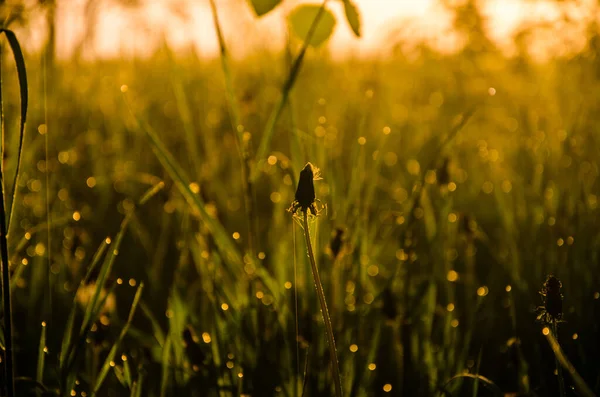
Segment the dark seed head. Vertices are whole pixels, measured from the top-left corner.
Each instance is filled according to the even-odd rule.
[[[316,198],[315,195],[314,184],[313,180],[318,178],[318,169],[309,162],[306,165],[300,173],[299,183],[295,195],[295,199],[299,207],[304,211],[311,209]]]
[[[552,275],[549,274],[540,292],[543,297],[545,310],[552,320],[559,320],[562,318],[563,308],[563,296],[561,293],[562,284],[559,279]]]

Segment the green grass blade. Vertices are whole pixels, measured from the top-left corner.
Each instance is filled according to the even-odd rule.
[[[71,344],[67,351],[61,370],[64,379],[72,374],[69,374],[74,365],[81,348],[85,343],[86,336],[92,325],[96,320],[100,313],[111,291],[107,291],[103,298],[99,298],[104,288],[108,277],[118,254],[120,246],[129,223],[132,218],[133,212],[130,212],[123,221],[114,243],[113,248],[110,253],[105,259],[100,269],[100,274],[96,282],[95,290],[86,308],[77,341]],[[160,182],[148,190],[139,201],[139,205],[143,204],[164,187],[164,183]],[[86,276],[86,280],[89,278],[90,270]]]
[[[131,220],[133,212],[126,216],[122,223],[119,231],[115,239],[114,248],[107,257],[100,271],[100,274],[96,283],[96,289],[92,297],[91,302],[86,309],[83,322],[80,331],[80,335],[81,337],[83,332],[93,321],[92,314],[98,311],[102,306],[97,305],[101,292],[104,288],[107,278],[110,273],[119,251],[119,249],[128,225]],[[139,201],[139,205],[143,205],[153,196],[164,187],[164,183],[160,182],[147,190]]]
[[[575,368],[567,357],[564,353],[558,341],[551,331],[550,331],[545,335],[553,351],[555,356],[562,367],[568,372],[572,379],[578,391],[580,396],[585,397],[597,397],[594,393],[579,374]]]
[[[142,294],[144,284],[140,282],[140,285],[137,290],[129,313],[127,321],[120,334],[117,340],[112,347],[105,361],[99,374],[95,385],[93,390],[92,395],[97,395],[98,390],[100,389],[111,367],[110,362],[114,360],[120,345],[126,334],[130,326],[134,316]]]
[[[89,303],[86,308],[83,321],[80,328],[79,336],[84,337],[85,330],[89,327],[89,325],[95,321],[93,314],[98,311],[98,302],[101,300],[100,295],[104,288],[109,275],[110,274],[118,253],[121,243],[130,220],[130,216],[127,216],[123,221],[117,235],[112,249],[105,259],[103,264],[100,269],[100,273],[98,278],[96,281],[94,293],[91,298]]]
[[[36,376],[36,381],[43,385],[43,377],[45,365],[45,361],[46,339],[46,331],[47,327],[45,322],[42,322],[42,328],[39,345],[38,352],[38,358]]]
[[[171,354],[170,355],[171,349],[171,335],[168,335],[163,348],[162,365],[161,387],[160,390],[160,397],[164,397],[167,395],[167,391],[169,380],[169,368],[170,370],[169,362]]]
[[[447,386],[451,383],[457,380],[471,379],[475,382],[479,383],[479,382],[495,396],[504,396],[504,394],[500,388],[491,380],[481,375],[477,374],[464,373],[462,374],[456,375],[446,382],[442,389],[442,390],[446,390]]]
[[[131,370],[128,359],[124,359],[123,362],[123,369],[124,379],[127,385],[130,389],[133,387],[133,383],[131,374]]]
[[[74,321],[77,308],[77,293],[81,287],[87,284],[92,273],[97,266],[104,254],[108,246],[106,238],[100,245],[97,250],[88,269],[84,278],[80,283],[80,285],[74,296],[71,310],[67,322],[66,327],[61,346],[61,350],[59,358],[59,364],[60,368],[63,368],[71,343]]]
[[[152,328],[154,337],[161,347],[164,346],[165,340],[165,335],[158,321],[146,303],[144,301],[140,302],[140,307],[143,313],[147,316],[151,323]]]
[[[308,47],[313,36],[319,21],[326,10],[325,6],[328,0],[324,0],[312,23],[299,53],[295,59],[291,67],[286,80],[284,83],[281,94],[268,120],[262,135],[261,141],[255,159],[255,164],[258,165],[260,161],[266,159],[275,130],[275,126],[287,102],[290,92],[294,85],[298,75]],[[258,171],[259,167],[255,166],[250,176],[250,181],[254,182],[258,176]]]
[[[143,373],[140,371],[138,378],[133,384],[131,390],[130,397],[141,397],[142,395],[142,389],[143,379],[144,381]]]
[[[238,144],[243,145],[242,131],[237,127],[241,125],[241,120],[239,106],[235,98],[232,80],[231,71],[229,65],[228,53],[218,16],[216,5],[214,0],[210,0],[210,4],[213,17],[213,21],[217,35],[220,51],[221,66],[225,77],[225,82],[227,97],[227,102],[229,106],[230,117],[231,117],[232,128],[238,139]]]
[[[19,83],[21,104],[20,109],[20,127],[19,144],[17,154],[17,162],[13,185],[13,198],[8,211],[7,226],[7,230],[10,230],[10,221],[12,217],[17,192],[19,172],[20,168],[24,136],[28,105],[28,88],[26,68],[23,54],[18,40],[13,31],[6,29],[0,29],[0,32],[4,32],[13,53],[14,59],[16,65]]]
[[[11,277],[10,286],[11,284],[11,289],[17,288],[17,282],[25,267],[18,257],[24,248],[25,249],[35,234],[41,231],[48,231],[48,228],[53,229],[66,224],[72,221],[72,215],[59,218],[51,223],[45,222],[39,224],[27,230],[14,248],[9,247],[9,251],[11,256],[11,263],[14,267],[14,271]],[[28,235],[29,238],[24,237]]]
[[[258,219],[256,216],[255,196],[253,190],[253,186],[250,182],[250,156],[251,140],[244,138],[244,131],[241,120],[239,103],[236,98],[233,86],[233,80],[229,62],[228,52],[222,32],[218,16],[216,5],[214,0],[210,0],[210,4],[213,17],[213,20],[219,43],[221,64],[223,72],[225,78],[226,96],[232,127],[235,135],[242,169],[241,174],[242,189],[244,194],[244,204],[246,212],[248,232],[248,244],[252,257],[255,252],[256,246],[255,240],[258,238]]]
[[[201,219],[209,231],[213,235],[216,244],[223,258],[236,267],[234,271],[230,270],[231,275],[242,274],[243,270],[243,262],[242,257],[237,247],[230,236],[219,222],[210,216],[201,198],[196,194],[191,191],[189,179],[153,129],[145,123],[142,126],[139,121],[132,112],[131,112],[140,130],[145,134],[149,141],[156,156],[173,180],[181,193],[192,208],[197,211]]]

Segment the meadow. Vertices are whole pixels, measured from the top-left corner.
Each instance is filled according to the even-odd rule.
[[[308,161],[320,169],[322,179],[314,181],[319,214],[307,220],[335,337],[344,396],[559,396],[559,377],[569,397],[600,394],[600,281],[599,136],[600,66],[597,34],[591,34],[584,51],[538,63],[523,49],[509,58],[472,25],[464,50],[444,55],[422,43],[407,53],[400,48],[390,58],[331,60],[326,47],[306,48],[301,41],[290,43],[289,53],[260,51],[245,58],[204,59],[191,51],[175,52],[165,45],[149,58],[56,61],[52,66],[22,43],[27,68],[29,104],[16,197],[12,199],[19,135],[20,94],[9,46],[3,45],[2,84],[4,143],[3,180],[7,212],[15,367],[17,395],[128,396],[334,396],[327,339],[311,271],[301,219],[289,212],[301,171]],[[557,358],[538,318],[542,287],[550,273],[562,281],[563,314],[554,337],[589,389],[582,391],[568,370],[556,376]]]

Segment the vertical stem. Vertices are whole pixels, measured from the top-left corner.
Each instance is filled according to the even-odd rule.
[[[0,119],[1,141],[2,147],[0,153],[1,158],[0,173],[0,256],[2,264],[2,288],[4,315],[5,353],[5,383],[6,396],[11,397],[15,397],[14,382],[14,367],[13,354],[12,331],[12,316],[10,286],[10,267],[8,257],[8,252],[4,190],[4,181],[3,177],[4,165],[4,123],[2,99],[1,59],[2,57],[1,46],[0,48]]]
[[[49,37],[45,53],[43,57],[43,92],[44,98],[43,102],[44,110],[44,122],[46,129],[44,136],[45,162],[45,196],[47,224],[47,273],[48,289],[47,294],[48,309],[46,322],[50,328],[52,319],[52,262],[51,227],[50,180],[49,134],[48,115],[48,73],[51,79],[54,77],[54,57],[55,35],[54,19],[55,4],[51,2],[50,6],[48,20],[49,26]],[[16,193],[17,185],[14,188]]]
[[[5,388],[7,397],[14,397],[14,368],[13,355],[12,332],[12,314],[11,305],[10,282],[8,254],[6,232],[6,220],[3,188],[0,186],[0,253],[2,264],[2,290],[3,298],[4,320],[5,348],[5,377],[6,383]],[[0,181],[2,181],[2,176],[0,171]]]
[[[233,132],[236,137],[238,151],[241,162],[241,166],[242,188],[247,219],[248,233],[248,244],[253,261],[259,245],[257,241],[259,238],[259,231],[257,213],[256,208],[253,182],[250,178],[251,162],[251,140],[245,138],[238,104],[235,95],[231,73],[228,61],[228,53],[218,17],[216,5],[214,0],[210,0],[210,4],[215,28],[219,44],[222,68],[224,75],[228,106]]]
[[[321,309],[321,313],[323,317],[325,325],[329,348],[331,366],[333,375],[336,394],[336,397],[342,397],[342,391],[339,370],[339,366],[336,352],[336,348],[331,321],[327,307],[326,301],[317,266],[315,260],[310,237],[308,221],[308,208],[303,211],[303,220],[306,243],[316,290]]]
[[[560,394],[561,397],[566,397],[566,393],[562,371],[562,368],[555,354],[555,363],[557,371],[557,375],[558,379]],[[558,335],[557,331],[558,329],[557,322],[553,321],[552,325],[553,329],[552,331],[557,341],[558,341]]]

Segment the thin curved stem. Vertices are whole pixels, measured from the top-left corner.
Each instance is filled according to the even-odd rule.
[[[314,255],[310,238],[308,219],[308,209],[303,211],[303,220],[306,243],[316,290],[320,305],[323,318],[325,325],[329,348],[331,365],[335,388],[336,393],[336,397],[342,397],[342,390],[335,342],[333,334],[333,329],[327,306],[325,297]]]
[[[12,326],[11,293],[10,288],[10,263],[8,259],[7,227],[5,202],[4,179],[4,150],[5,146],[4,133],[4,120],[2,96],[1,61],[1,47],[0,50],[0,127],[1,137],[0,164],[0,252],[2,272],[2,292],[4,315],[4,328],[5,350],[4,355],[5,365],[5,383],[4,387],[7,397],[15,397],[14,374],[14,364],[13,349]]]

